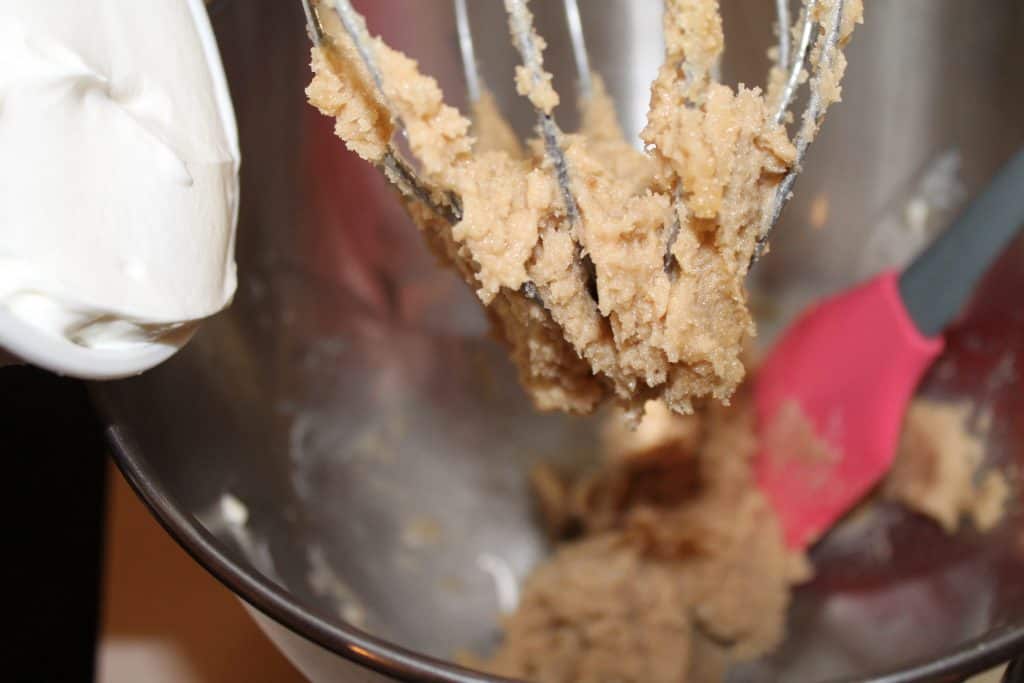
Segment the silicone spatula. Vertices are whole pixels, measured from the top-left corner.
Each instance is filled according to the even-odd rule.
[[[788,546],[801,549],[812,543],[883,478],[894,458],[906,407],[922,375],[943,349],[942,330],[955,319],[977,283],[1024,225],[1024,151],[1020,149],[975,202],[902,273],[886,272],[851,290],[824,301],[803,314],[771,351],[755,381],[755,401],[761,445],[755,464],[758,483],[780,517]],[[783,445],[768,436],[783,420],[793,419],[794,413],[810,438],[806,444]]]

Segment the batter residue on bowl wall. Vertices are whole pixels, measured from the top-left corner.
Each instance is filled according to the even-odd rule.
[[[995,527],[1004,515],[1005,506],[1010,497],[1010,486],[1004,474],[995,470],[981,471],[984,444],[978,435],[969,431],[968,425],[973,406],[966,402],[946,402],[918,399],[909,406],[898,456],[882,490],[882,495],[934,520],[950,533],[957,531],[963,519],[969,519],[978,530],[987,531]]]

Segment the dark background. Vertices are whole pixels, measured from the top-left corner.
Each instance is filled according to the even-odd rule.
[[[5,660],[6,680],[85,681],[93,677],[99,614],[106,473],[105,443],[100,423],[92,410],[84,384],[25,366],[0,367],[0,442],[6,470],[3,481],[6,571],[9,575],[5,600],[14,638]]]

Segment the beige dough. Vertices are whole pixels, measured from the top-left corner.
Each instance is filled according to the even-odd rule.
[[[714,406],[700,415],[680,416],[653,402],[635,432],[625,428],[621,419],[609,419],[603,436],[608,458],[600,469],[574,480],[545,465],[530,473],[536,500],[550,535],[559,544],[556,553],[527,578],[518,610],[505,622],[505,639],[490,659],[468,662],[493,672],[541,683],[686,683],[711,683],[722,680],[729,664],[770,652],[781,640],[792,586],[811,575],[804,556],[786,551],[775,515],[758,491],[750,468],[756,445],[745,391],[730,409]],[[989,470],[976,482],[983,446],[966,428],[970,405],[918,399],[910,406],[896,464],[882,487],[882,494],[932,518],[952,533],[966,516],[983,532],[1001,520],[1010,489],[1003,474]],[[809,435],[806,419],[799,409],[787,409],[776,437],[804,463],[831,460],[831,451]]]
[[[785,549],[779,524],[753,483],[750,464],[755,448],[752,418],[743,397],[731,408],[713,408],[702,417],[670,417],[664,407],[647,412],[632,444],[614,425],[609,435],[610,460],[601,470],[570,483],[548,467],[535,472],[535,487],[545,515],[560,538],[576,534],[527,579],[518,611],[506,621],[504,643],[489,661],[476,664],[496,673],[542,683],[654,683],[709,682],[720,680],[728,663],[766,654],[782,640],[791,587],[811,574],[804,558]]]
[[[383,78],[379,93],[333,11],[318,13],[334,48],[313,50],[314,78],[307,91],[310,102],[337,121],[336,130],[351,150],[380,166],[399,118],[437,203],[455,197],[462,217],[454,226],[415,199],[406,196],[406,205],[435,253],[468,282],[485,307],[498,337],[507,343],[523,384],[539,408],[587,414],[603,401],[613,399],[636,416],[648,399],[661,398],[673,412],[691,412],[695,401],[713,398],[726,403],[745,375],[740,353],[745,339],[754,333],[744,282],[759,230],[779,182],[794,162],[795,150],[784,127],[770,122],[772,94],[741,86],[735,90],[711,80],[712,67],[725,46],[717,0],[670,0],[665,7],[666,59],[652,87],[648,124],[642,134],[647,153],[636,151],[624,138],[599,78],[584,111],[582,131],[561,138],[580,221],[572,221],[541,143],[535,140],[520,148],[487,95],[476,104],[473,123],[445,103],[435,80],[419,73],[416,63],[374,38],[373,50]],[[521,68],[516,75],[517,90],[547,112],[559,103],[548,75],[533,83]],[[842,44],[860,19],[860,0],[848,0]],[[828,75],[827,99],[837,98],[844,62],[840,57]]]
[[[988,531],[1001,520],[1011,491],[1005,477],[998,470],[979,473],[984,448],[980,438],[968,430],[968,420],[971,410],[971,404],[917,399],[909,407],[898,454],[883,489],[883,495],[933,519],[949,533],[957,531],[963,519],[968,517],[980,531]]]

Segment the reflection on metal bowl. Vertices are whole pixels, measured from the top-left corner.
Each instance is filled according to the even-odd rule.
[[[497,616],[546,547],[533,517],[524,473],[536,460],[584,461],[594,450],[594,420],[535,414],[470,294],[452,275],[438,270],[382,180],[331,136],[331,124],[304,104],[308,51],[299,2],[250,0],[219,3],[214,18],[236,105],[245,159],[239,245],[240,289],[232,309],[206,324],[186,350],[154,373],[96,389],[108,416],[120,466],[161,521],[199,561],[250,604],[281,648],[314,680],[491,680],[449,662],[458,650],[487,649],[498,638]],[[875,0],[852,44],[843,104],[833,110],[767,256],[751,278],[766,340],[805,302],[910,257],[1023,140],[1024,7],[1014,0]],[[1024,648],[1024,514],[1016,500],[1003,524],[988,536],[966,531],[950,538],[903,510],[883,507],[838,531],[816,549],[817,578],[797,592],[787,640],[777,654],[734,671],[735,680],[952,680],[1005,660]],[[933,395],[973,397],[993,410],[987,458],[1012,476],[1024,461],[1024,308],[1024,244],[1018,243],[992,273],[922,390]],[[648,83],[660,59],[657,3],[606,1],[583,6],[594,61],[620,103],[627,130],[640,128]],[[449,2],[392,0],[364,4],[372,27],[415,57],[461,105],[460,71]],[[724,72],[737,81],[760,82],[770,33],[771,3],[724,2],[731,45]],[[518,128],[527,130],[532,116],[510,88],[514,52],[502,41],[480,41],[485,75]],[[553,40],[550,57],[561,92],[572,93],[569,47]],[[538,23],[548,37],[565,30],[556,3],[537,3]],[[474,21],[502,26],[499,3],[474,2]],[[566,127],[572,127],[572,105],[563,107]]]

